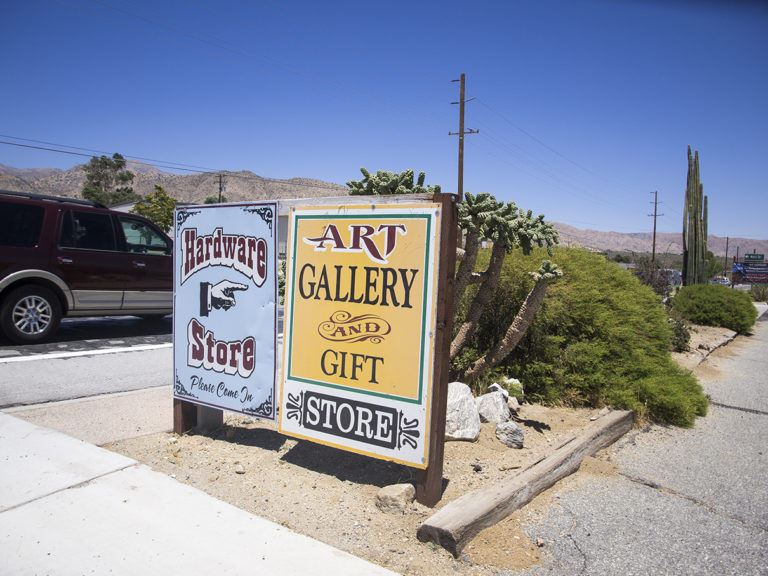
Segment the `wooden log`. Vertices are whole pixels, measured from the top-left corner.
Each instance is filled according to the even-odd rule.
[[[633,427],[633,413],[628,411],[614,411],[592,423],[579,435],[562,444],[550,455],[535,463],[507,481],[468,493],[448,504],[424,522],[417,531],[417,537],[424,542],[430,541],[440,544],[457,558],[466,544],[483,529],[495,524],[529,502],[537,495],[552,486],[558,481],[576,471],[584,458],[613,443]]]

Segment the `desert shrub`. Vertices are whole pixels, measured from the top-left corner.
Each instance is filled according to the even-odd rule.
[[[668,320],[672,330],[671,345],[671,349],[676,352],[683,352],[688,350],[691,336],[690,328],[678,311],[671,308],[667,311],[669,315]]]
[[[749,293],[753,300],[757,302],[764,302],[768,301],[768,284],[755,284],[751,286]]]
[[[564,277],[548,287],[547,295],[528,331],[517,347],[501,366],[508,376],[518,378],[525,388],[526,398],[544,402],[597,407],[609,405],[619,408],[636,410],[640,418],[691,427],[697,415],[706,414],[707,400],[694,376],[678,367],[670,357],[672,328],[658,296],[628,271],[598,255],[572,248],[557,248],[551,259],[564,271]],[[483,317],[470,347],[464,350],[460,362],[469,362],[498,341],[513,318],[532,285],[528,272],[536,269],[545,256],[543,251],[534,250],[528,257],[517,251],[506,259],[500,287]],[[457,322],[465,311],[461,305],[457,311]]]
[[[757,318],[757,310],[752,303],[752,299],[747,293],[716,284],[701,284],[684,287],[676,294],[671,306],[690,322],[711,326],[717,326],[727,328],[743,334],[750,332]]]

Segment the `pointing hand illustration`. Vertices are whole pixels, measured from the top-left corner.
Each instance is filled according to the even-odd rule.
[[[213,308],[227,310],[236,304],[234,293],[236,291],[243,291],[248,289],[247,285],[226,280],[224,280],[215,285],[211,286],[211,304]]]
[[[228,310],[236,305],[236,301],[234,295],[235,291],[243,291],[248,289],[247,285],[227,280],[224,280],[214,285],[207,282],[200,282],[200,316],[208,316],[212,308],[219,309]]]

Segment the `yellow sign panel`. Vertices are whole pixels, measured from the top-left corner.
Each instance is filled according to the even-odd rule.
[[[371,207],[337,207],[317,209],[297,209],[291,214],[286,287],[285,334],[281,428],[284,432],[363,453],[425,467],[428,405],[431,388],[439,219],[440,205],[432,204]]]

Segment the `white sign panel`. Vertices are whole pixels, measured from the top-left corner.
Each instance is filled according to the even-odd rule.
[[[177,208],[175,216],[174,277],[174,397],[189,402],[272,420],[275,416],[277,307],[277,265],[276,247],[277,203],[263,203],[187,206]]]

